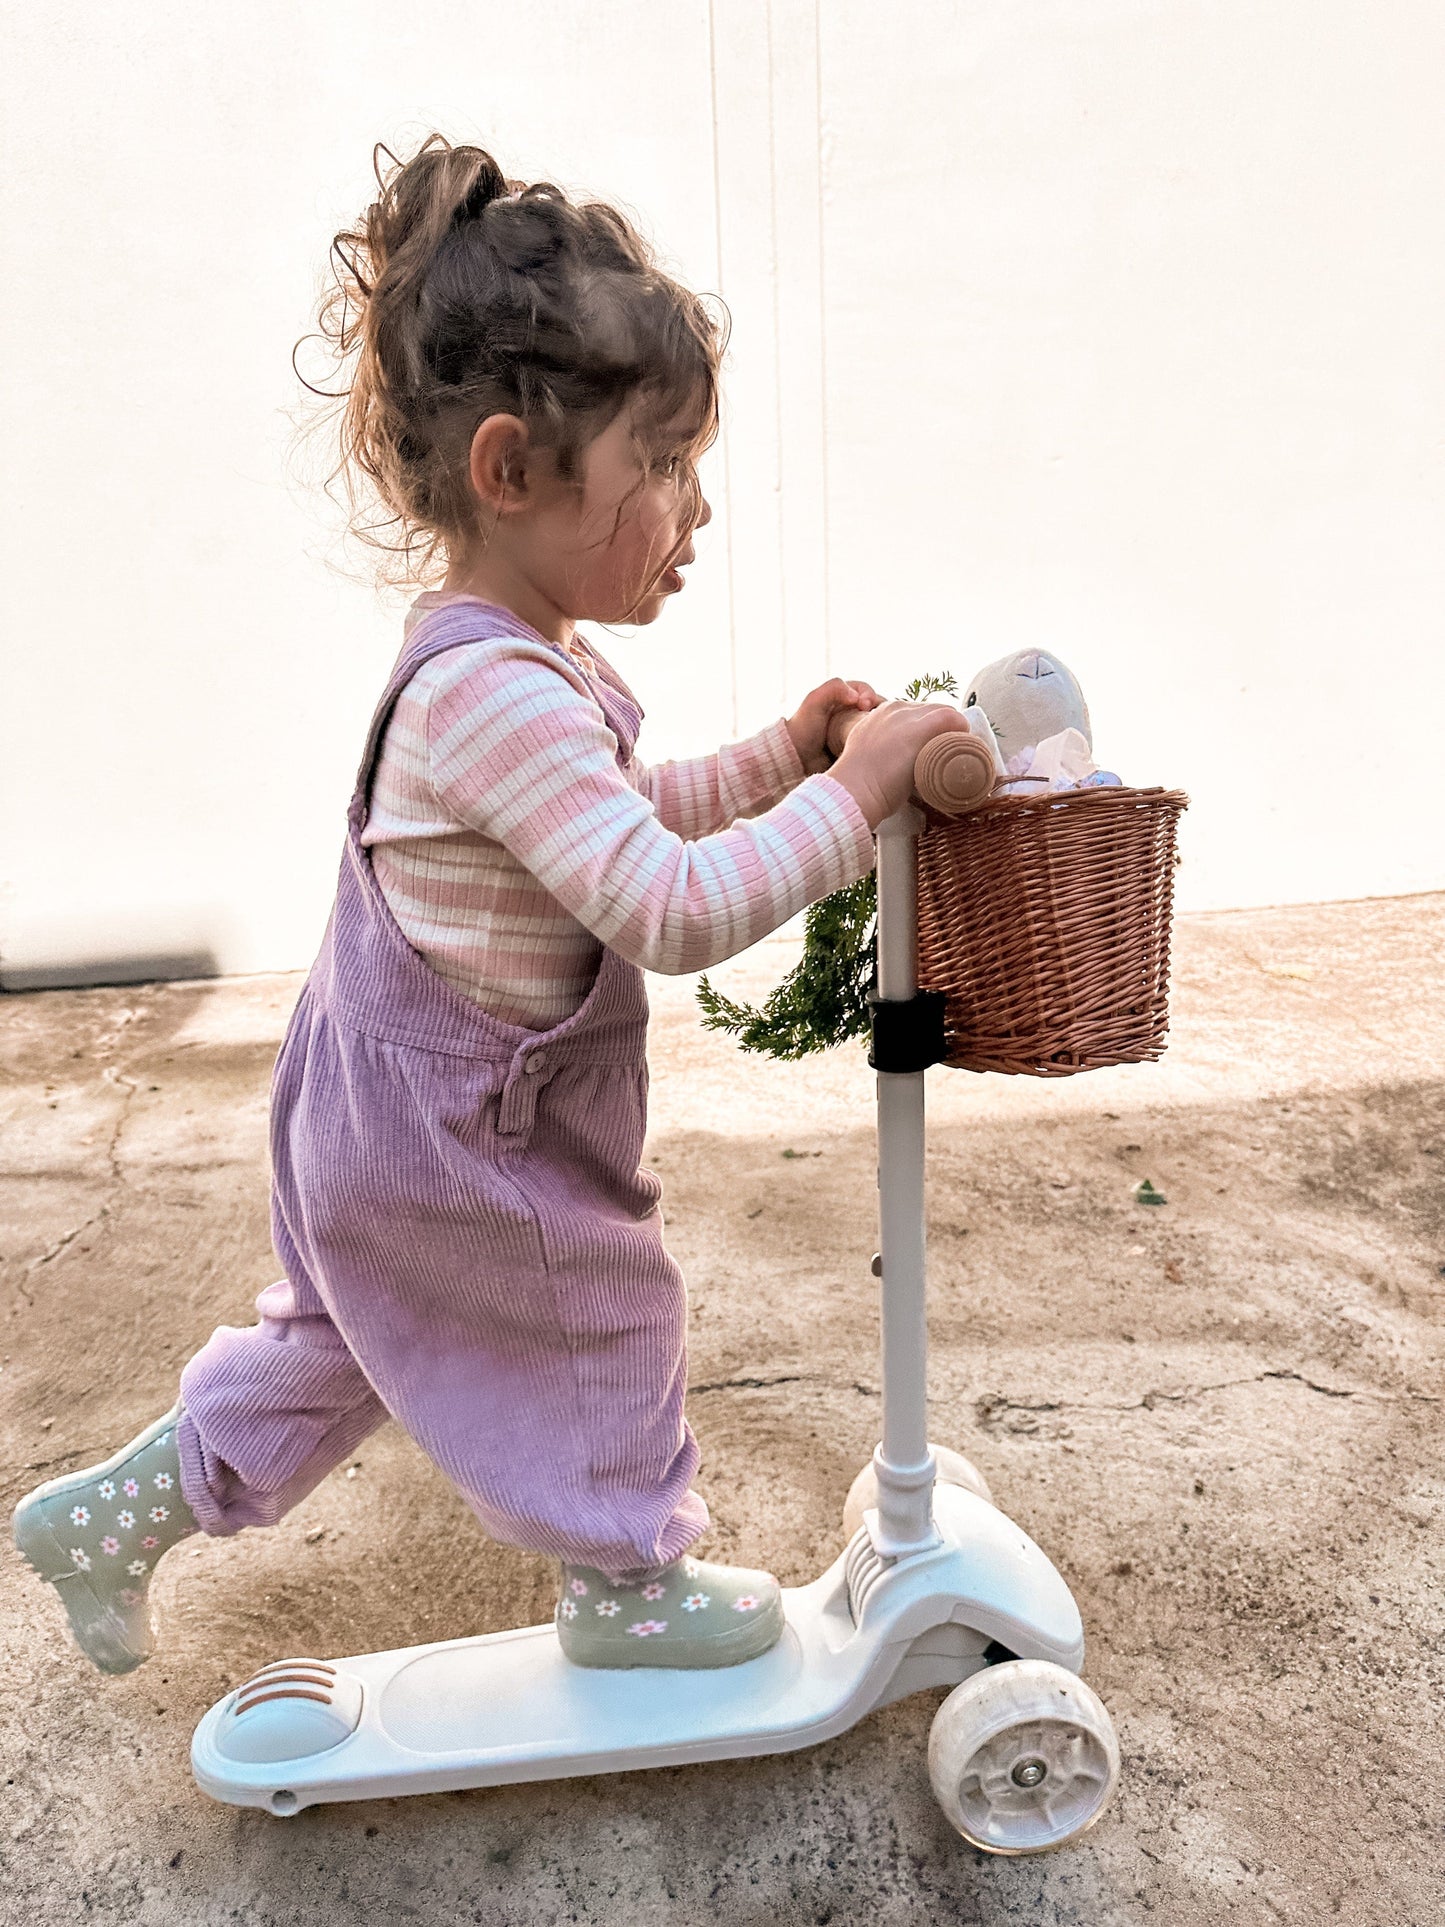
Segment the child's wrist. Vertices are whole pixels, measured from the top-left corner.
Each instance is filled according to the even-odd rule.
[[[813,775],[830,771],[837,759],[826,742],[826,731],[820,741],[817,731],[809,729],[796,716],[784,719],[789,738],[805,775]]]
[[[834,767],[825,773],[850,795],[865,819],[871,832],[875,831],[894,806],[867,774],[840,758]]]

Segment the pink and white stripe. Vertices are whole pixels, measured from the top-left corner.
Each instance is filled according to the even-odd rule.
[[[579,1006],[593,979],[603,943],[642,968],[673,975],[710,967],[757,941],[809,903],[865,873],[873,861],[871,832],[853,797],[828,775],[805,776],[784,722],[712,755],[648,768],[634,759],[620,771],[615,740],[593,691],[593,679],[621,682],[597,655],[520,637],[483,640],[436,656],[405,686],[395,706],[377,759],[364,838],[384,895],[406,938],[441,975],[494,1016],[538,1030],[558,1024]],[[407,620],[410,628],[447,597],[422,596]]]

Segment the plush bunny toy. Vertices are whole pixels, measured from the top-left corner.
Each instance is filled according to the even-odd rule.
[[[1077,730],[1092,750],[1092,733],[1088,708],[1074,674],[1056,657],[1041,650],[1026,650],[1001,658],[985,667],[975,677],[966,696],[965,709],[981,709],[1006,767],[1015,757],[1067,729]],[[970,725],[977,729],[977,719],[970,714]]]

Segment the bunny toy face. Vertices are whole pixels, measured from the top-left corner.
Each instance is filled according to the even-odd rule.
[[[1066,729],[1077,729],[1092,749],[1092,731],[1087,705],[1075,676],[1057,657],[1040,650],[1026,650],[1004,657],[986,666],[975,676],[967,694],[965,708],[981,707],[991,726],[1004,761]]]

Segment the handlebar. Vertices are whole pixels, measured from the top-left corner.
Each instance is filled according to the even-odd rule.
[[[994,789],[997,773],[992,751],[981,738],[962,728],[943,732],[927,741],[917,756],[914,768],[914,791],[920,801],[942,814],[960,815],[981,805]],[[866,712],[856,711],[837,719],[834,728],[842,744]]]

